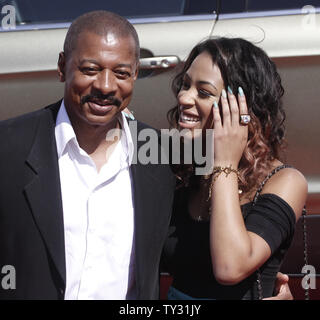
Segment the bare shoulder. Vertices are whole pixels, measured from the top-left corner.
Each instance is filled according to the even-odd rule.
[[[294,211],[296,215],[296,220],[300,217],[301,213],[306,201],[307,197],[308,189],[308,185],[306,179],[302,173],[296,169],[292,168],[286,168],[281,170],[273,176],[270,179],[263,188],[262,193],[272,193],[277,195],[287,202],[291,206]]]

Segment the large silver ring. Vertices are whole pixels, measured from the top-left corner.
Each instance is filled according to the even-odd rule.
[[[251,120],[251,118],[249,114],[241,114],[240,117],[240,124],[243,125],[248,125]]]

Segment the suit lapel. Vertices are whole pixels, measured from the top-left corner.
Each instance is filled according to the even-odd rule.
[[[147,252],[145,246],[150,244],[150,240],[156,235],[150,235],[151,229],[152,221],[148,221],[155,215],[152,205],[149,200],[153,198],[150,192],[157,192],[154,183],[148,175],[146,175],[146,167],[138,163],[138,164],[131,164],[131,172],[133,191],[135,234],[135,265],[136,281],[137,297],[140,297],[140,293],[145,281],[145,272],[148,272],[148,261],[145,261],[146,256],[145,252]]]
[[[145,165],[140,163],[137,156],[135,154],[133,163],[130,168],[133,190],[133,198],[135,219],[135,255],[137,296],[140,297],[141,288],[145,285],[146,273],[149,273],[149,266],[148,261],[146,261],[148,254],[146,254],[157,237],[158,227],[157,222],[159,222],[159,210],[155,202],[155,195],[161,196],[161,190],[163,187],[159,179],[159,175],[154,174],[154,166],[149,164]],[[138,136],[141,129],[138,121],[137,123],[136,121],[137,127],[134,125],[130,125],[131,132],[135,147],[135,153],[144,143],[138,140]]]
[[[44,111],[42,116],[39,120],[39,124],[31,150],[26,160],[27,170],[32,169],[33,177],[25,187],[25,194],[35,220],[45,244],[46,248],[51,259],[60,276],[64,287],[65,285],[66,272],[65,263],[64,228],[63,221],[63,214],[59,171],[54,129],[56,117],[60,104],[59,103]]]

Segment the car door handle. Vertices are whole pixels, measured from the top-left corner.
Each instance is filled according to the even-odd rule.
[[[176,66],[180,61],[179,57],[175,56],[153,56],[155,57],[141,58],[140,61],[140,69],[163,69],[172,68]]]

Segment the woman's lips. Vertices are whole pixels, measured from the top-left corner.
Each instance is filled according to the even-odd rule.
[[[179,125],[180,127],[189,128],[193,128],[199,124],[200,120],[201,119],[197,116],[189,114],[183,113],[185,112],[180,112],[179,119]]]

